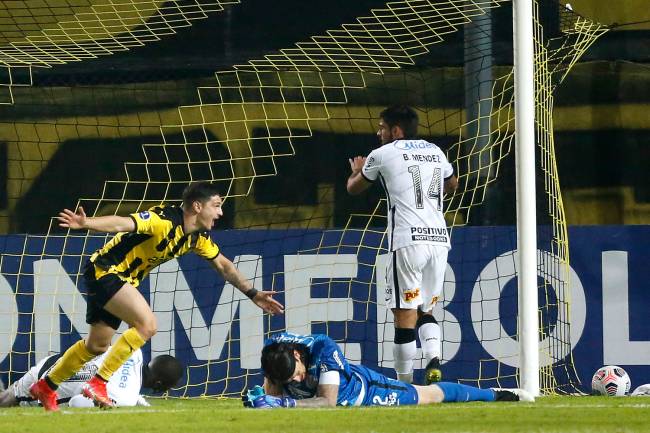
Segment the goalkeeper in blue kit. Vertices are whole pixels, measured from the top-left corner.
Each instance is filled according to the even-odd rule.
[[[299,335],[288,333],[279,333],[267,340],[262,351],[261,362],[265,377],[263,388],[258,386],[252,389],[243,397],[244,405],[255,408],[300,407],[418,405],[438,403],[476,401],[534,401],[534,397],[523,389],[483,389],[455,383],[441,382],[425,386],[414,385],[389,378],[366,367],[348,363],[337,344],[326,335]]]

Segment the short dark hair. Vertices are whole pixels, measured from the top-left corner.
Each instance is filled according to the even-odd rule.
[[[151,360],[148,365],[148,381],[151,385],[152,389],[157,392],[163,392],[176,385],[182,376],[183,374],[184,368],[180,361],[170,355],[159,355]]]
[[[417,136],[418,122],[418,115],[412,108],[404,105],[394,105],[383,110],[380,114],[380,118],[391,128],[398,125],[404,133],[404,138],[414,138]]]
[[[204,203],[212,197],[216,195],[221,195],[216,185],[206,181],[202,181],[200,182],[195,182],[188,185],[184,190],[182,196],[183,208],[189,208],[193,202],[197,201]]]
[[[262,369],[266,377],[272,382],[276,384],[284,384],[291,378],[295,370],[296,361],[294,355],[294,351],[300,352],[301,361],[308,366],[308,351],[305,345],[297,343],[275,342],[264,347],[262,351],[261,360]]]

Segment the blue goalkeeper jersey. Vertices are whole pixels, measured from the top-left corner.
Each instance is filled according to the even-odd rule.
[[[300,335],[289,333],[282,333],[274,335],[266,341],[265,346],[275,342],[296,343],[306,346],[309,353],[309,364],[307,368],[307,379],[301,382],[291,382],[283,386],[285,391],[290,396],[297,399],[310,398],[316,396],[320,375],[325,372],[338,370],[340,379],[336,405],[346,406],[351,405],[359,406],[382,405],[399,405],[418,404],[417,392],[413,386],[387,377],[363,366],[351,364],[345,359],[339,346],[329,337],[321,334],[306,335]]]

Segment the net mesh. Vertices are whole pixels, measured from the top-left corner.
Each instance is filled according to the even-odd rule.
[[[210,13],[222,11],[226,5],[236,4],[239,0],[141,0],[41,0],[4,2],[0,15],[0,68],[3,72],[0,78],[0,104],[14,104],[14,86],[32,86],[33,79],[32,68],[52,67],[57,65],[110,55],[144,45],[174,34],[181,28],[191,26],[193,21],[207,18]]]
[[[95,146],[81,155],[98,154],[101,161],[117,160],[113,167],[105,170],[101,188],[81,187],[79,203],[89,215],[128,214],[165,202],[176,202],[189,181],[210,180],[220,185],[226,199],[223,226],[235,231],[217,238],[222,249],[257,286],[277,289],[288,310],[285,317],[264,317],[231,286],[215,282],[206,265],[191,261],[171,261],[160,266],[149,278],[149,299],[159,321],[159,333],[151,340],[151,354],[174,353],[188,361],[187,381],[172,394],[190,396],[234,395],[258,380],[259,349],[264,336],[273,331],[324,332],[342,343],[347,358],[392,372],[393,317],[383,305],[386,256],[386,203],[376,191],[360,199],[347,198],[342,184],[347,176],[347,158],[370,152],[379,111],[396,101],[414,106],[420,116],[420,134],[444,148],[460,179],[459,191],[444,200],[454,245],[445,280],[444,297],[433,312],[442,326],[444,367],[451,378],[482,386],[515,385],[518,365],[514,193],[514,111],[511,43],[495,41],[492,17],[511,6],[509,1],[448,0],[444,1],[405,0],[390,3],[325,34],[199,80],[116,84],[16,89],[12,70],[77,61],[147,43],[222,7],[227,2],[98,2],[66,7],[42,6],[43,15],[26,6],[8,10],[0,61],[5,65],[7,94],[0,136],[9,149],[9,181],[19,193],[9,199],[9,214],[28,217],[22,196],[38,188],[50,192],[34,173],[42,174],[65,149],[63,143]],[[578,384],[571,357],[570,301],[568,240],[553,143],[553,92],[583,53],[607,29],[551,2],[541,1],[535,6],[535,56],[536,134],[538,149],[538,207],[541,380],[543,393],[572,392]],[[62,231],[51,221],[44,235],[6,236],[0,265],[7,285],[0,294],[8,299],[0,313],[0,353],[8,353],[0,369],[13,382],[38,358],[64,348],[85,332],[82,269],[84,260],[110,236]],[[28,28],[17,16],[47,16]]]

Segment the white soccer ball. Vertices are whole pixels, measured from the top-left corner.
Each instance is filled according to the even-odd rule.
[[[631,381],[629,376],[623,368],[613,365],[608,365],[600,368],[596,371],[592,379],[592,390],[597,394],[607,396],[624,396],[629,393],[631,386]]]

